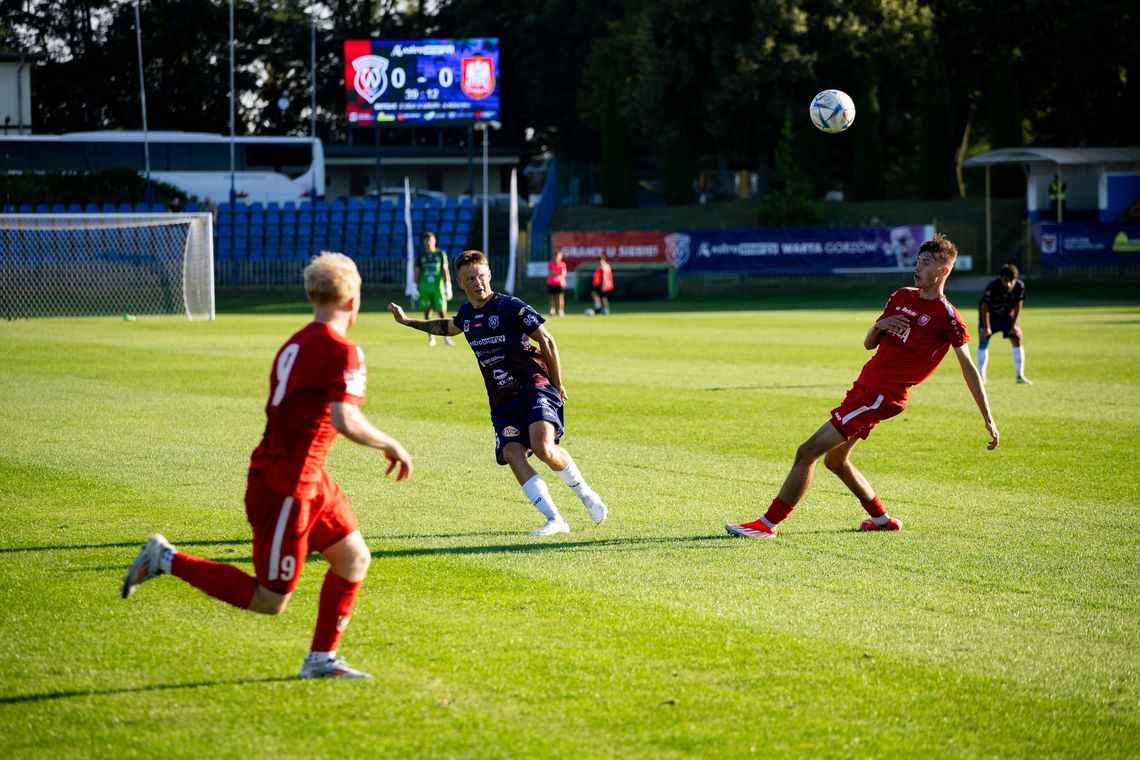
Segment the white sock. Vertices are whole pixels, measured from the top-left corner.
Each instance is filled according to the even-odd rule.
[[[977,349],[977,367],[980,374],[984,377],[986,373],[986,368],[988,360],[988,347],[983,347],[979,346]]]
[[[885,512],[883,515],[876,517],[871,518],[873,522],[877,525],[882,526],[887,525],[890,519],[889,515]]]
[[[773,531],[777,529],[777,525],[771,522],[765,517],[761,515],[760,520],[761,522]]]
[[[563,520],[555,505],[546,483],[538,474],[522,485],[523,492],[536,508],[549,520]]]
[[[567,455],[568,463],[564,469],[555,473],[576,495],[582,498],[589,494],[591,490],[586,483],[574,461],[569,455]]]
[[[311,651],[307,654],[306,659],[307,662],[323,662],[335,659],[336,651],[334,650],[329,652],[315,651]]]
[[[1020,377],[1023,375],[1024,361],[1024,348],[1022,346],[1012,348],[1012,355],[1016,376]]]
[[[160,553],[159,564],[159,568],[162,573],[169,574],[171,573],[171,565],[173,557],[177,552],[171,549],[165,549]]]

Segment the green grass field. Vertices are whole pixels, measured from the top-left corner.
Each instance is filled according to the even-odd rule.
[[[574,533],[542,542],[526,535],[541,522],[506,469],[494,465],[485,394],[467,346],[427,348],[422,334],[396,326],[375,301],[351,334],[367,352],[370,382],[366,413],[411,450],[417,470],[406,484],[384,479],[380,455],[339,440],[327,466],[349,494],[375,559],[341,650],[353,665],[377,675],[373,682],[301,682],[295,677],[311,633],[323,563],[312,558],[286,615],[271,619],[234,610],[169,577],[147,583],[129,602],[118,599],[118,581],[146,535],[159,530],[186,551],[251,568],[242,499],[247,459],[261,432],[270,359],[284,338],[307,319],[301,310],[250,309],[204,325],[171,318],[42,320],[0,324],[0,641],[0,753],[5,757],[201,757],[205,758],[915,756],[1136,757],[1140,740],[1140,303],[1033,301],[1025,317],[1030,387],[1015,386],[1007,342],[993,343],[989,391],[1003,441],[987,453],[985,428],[952,358],[912,394],[911,406],[856,449],[856,461],[907,528],[899,534],[856,534],[861,507],[825,469],[775,542],[731,540],[721,525],[756,517],[779,488],[796,446],[824,421],[868,357],[860,342],[887,293],[825,295],[826,309],[793,309],[794,295],[749,301],[644,305],[603,319],[573,315],[554,323],[569,394],[565,444],[611,508],[611,520],[595,527],[567,488],[548,478]],[[954,297],[972,324],[972,297]]]

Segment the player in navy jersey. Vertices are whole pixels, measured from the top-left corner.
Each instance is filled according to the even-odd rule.
[[[988,361],[988,350],[990,338],[999,331],[1012,344],[1012,357],[1018,384],[1031,385],[1024,373],[1024,360],[1023,336],[1018,321],[1023,309],[1025,285],[1018,277],[1019,271],[1015,265],[1006,263],[1000,270],[999,277],[991,281],[986,287],[979,303],[979,344],[977,348],[977,367],[985,380]]]
[[[495,437],[495,456],[499,465],[509,465],[528,498],[547,520],[532,536],[546,536],[569,532],[568,524],[558,510],[544,480],[527,461],[531,453],[548,465],[580,499],[596,524],[605,520],[609,511],[600,497],[587,485],[573,459],[559,443],[564,431],[564,403],[567,397],[563,384],[557,347],[540,314],[522,300],[491,290],[489,265],[483,252],[468,250],[455,259],[457,280],[469,299],[452,319],[410,320],[399,305],[392,303],[388,308],[398,323],[435,335],[450,336],[464,334],[474,354],[486,385]]]
[[[779,492],[763,516],[755,521],[724,526],[730,534],[747,538],[775,538],[778,523],[786,519],[809,488],[817,461],[823,456],[826,465],[856,497],[869,516],[858,528],[863,531],[900,530],[901,522],[890,516],[868,480],[849,460],[853,449],[878,423],[902,413],[907,403],[908,389],[930,377],[952,347],[964,379],[980,411],[990,440],[988,446],[991,451],[999,445],[999,434],[988,403],[981,377],[969,356],[969,334],[958,310],[944,297],[944,285],[958,254],[955,245],[938,233],[920,246],[914,274],[915,287],[900,288],[890,295],[885,309],[864,337],[864,348],[875,351],[840,405],[831,411],[831,418],[798,448],[793,464]]]

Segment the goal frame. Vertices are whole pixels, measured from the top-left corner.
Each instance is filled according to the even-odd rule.
[[[54,214],[0,214],[0,244],[11,234],[22,231],[62,230],[126,230],[185,225],[187,230],[177,274],[181,279],[178,293],[181,297],[181,311],[172,308],[169,313],[182,313],[190,320],[215,320],[216,314],[214,270],[213,215],[207,212],[160,213],[76,213]],[[0,271],[10,274],[9,269],[28,264],[19,260],[20,252],[0,247]],[[116,252],[122,258],[139,257],[132,262],[136,265],[145,262],[146,250]],[[16,315],[4,314],[6,318],[50,316],[67,316],[66,309],[58,314],[20,313],[14,309]],[[46,258],[37,265],[45,268],[53,265]],[[13,286],[13,303],[19,299]],[[68,264],[56,262],[56,266],[63,267]],[[119,313],[113,309],[108,309],[107,313]],[[92,287],[98,287],[98,282],[91,282]]]

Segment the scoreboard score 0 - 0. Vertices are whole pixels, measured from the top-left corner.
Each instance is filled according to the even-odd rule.
[[[499,119],[499,50],[497,38],[466,38],[395,41],[381,40],[349,40],[344,42],[345,64],[346,115],[350,127],[386,123],[425,124],[444,121],[453,123]]]

